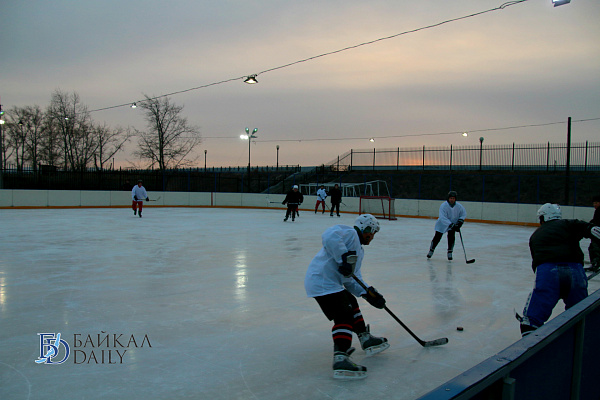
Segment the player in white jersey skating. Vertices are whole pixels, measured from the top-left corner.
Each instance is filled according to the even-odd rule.
[[[439,217],[435,225],[435,233],[430,245],[430,248],[426,258],[431,258],[444,233],[447,232],[448,240],[447,256],[448,260],[453,260],[453,250],[455,242],[455,232],[459,232],[466,218],[466,210],[461,204],[457,202],[457,193],[454,191],[450,191],[447,196],[447,201],[442,204],[439,209]]]
[[[373,306],[382,309],[386,303],[384,297],[373,288],[365,284],[369,291],[365,291],[354,279],[352,274],[362,281],[361,268],[364,252],[363,245],[369,245],[380,228],[377,219],[369,214],[362,214],[355,220],[354,227],[343,225],[336,225],[326,230],[322,235],[323,247],[311,261],[305,277],[305,287],[308,297],[314,297],[327,318],[333,321],[332,335],[334,346],[334,357],[333,361],[334,379],[357,379],[366,378],[366,367],[353,363],[348,356],[355,350],[351,348],[353,333],[357,334],[363,350],[369,355],[379,353],[389,347],[387,339],[373,336],[369,333],[369,327],[365,323],[355,296],[361,296]]]
[[[142,180],[138,180],[138,184],[133,187],[132,192],[132,208],[134,212],[134,215],[138,214],[141,219],[142,216],[143,202],[144,200],[149,201],[149,199],[146,190],[142,184]]]
[[[316,193],[317,199],[315,207],[315,215],[317,212],[320,204],[321,206],[322,204],[322,212],[324,215],[325,209],[325,200],[327,197],[327,193],[324,187],[324,185],[321,185],[319,191],[318,189]]]

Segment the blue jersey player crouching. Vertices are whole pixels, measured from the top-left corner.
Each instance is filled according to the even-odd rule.
[[[529,244],[532,260],[532,268],[535,274],[535,284],[523,310],[523,317],[516,315],[520,323],[521,335],[525,336],[543,325],[550,317],[554,308],[561,298],[565,304],[565,309],[569,309],[588,295],[588,281],[583,267],[584,255],[580,247],[581,238],[590,238],[594,241],[600,241],[600,228],[582,220],[570,219],[563,219],[560,207],[556,204],[545,203],[537,212],[541,226],[530,236]]]

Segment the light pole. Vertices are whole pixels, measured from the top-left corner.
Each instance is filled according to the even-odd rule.
[[[276,145],[277,154],[276,169],[278,172],[278,164],[279,154],[279,150],[280,146],[278,145]]]
[[[259,130],[255,127],[251,133],[248,127],[245,128],[246,135],[240,135],[240,138],[244,140],[248,140],[249,144],[249,154],[248,169],[248,173],[250,173],[250,169],[251,163],[250,164],[251,158],[251,139],[258,137],[254,134]]]
[[[3,118],[4,111],[2,111],[2,107],[0,103],[0,189],[3,189],[3,173],[4,169],[3,154],[4,150],[3,147],[3,143],[4,139],[2,129],[5,122]]]
[[[482,168],[482,146],[484,139],[485,138],[481,137],[479,138],[480,146],[480,162],[479,169],[481,172]]]
[[[568,117],[567,128],[567,145],[566,154],[565,177],[565,200],[564,204],[567,205],[569,204],[569,200],[570,170],[570,164],[571,142],[571,117]]]
[[[204,167],[206,173],[206,165],[207,167],[206,163],[207,155],[207,151],[205,148],[204,153],[205,157],[204,158]]]

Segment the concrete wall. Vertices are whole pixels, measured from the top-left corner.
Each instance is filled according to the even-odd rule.
[[[127,191],[62,191],[40,190],[0,190],[0,208],[12,208],[93,207],[131,207],[131,194]],[[223,193],[197,192],[153,192],[148,195],[153,201],[144,203],[144,207],[243,207],[266,208],[285,208],[281,203],[286,195],[273,194]],[[468,220],[524,224],[538,224],[536,213],[540,205],[528,204],[461,202],[467,210]],[[435,200],[395,199],[395,211],[397,216],[437,218],[441,201]],[[593,207],[562,207],[563,218],[573,218],[589,221],[593,215]],[[341,212],[358,213],[359,197],[344,197]],[[301,209],[313,211],[317,196],[305,196]],[[327,207],[331,206],[328,200]]]

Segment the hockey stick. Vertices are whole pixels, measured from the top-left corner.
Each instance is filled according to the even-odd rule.
[[[156,199],[151,199],[147,201],[156,201],[160,200],[161,196],[160,196]]]
[[[596,271],[591,273],[592,274],[587,275],[587,279],[588,281],[595,277],[599,274],[600,274],[600,270]]]
[[[459,231],[459,233],[464,254],[466,263],[469,264],[474,263],[475,261],[475,259],[468,260],[467,257],[465,249],[463,240],[461,231]]]
[[[403,328],[420,344],[424,347],[430,347],[442,345],[449,343],[447,338],[441,338],[430,341],[426,341],[422,340],[418,337],[390,310],[385,305],[384,308]],[[356,281],[359,285],[369,293],[367,288],[362,281],[361,281],[352,273],[351,275]]]

